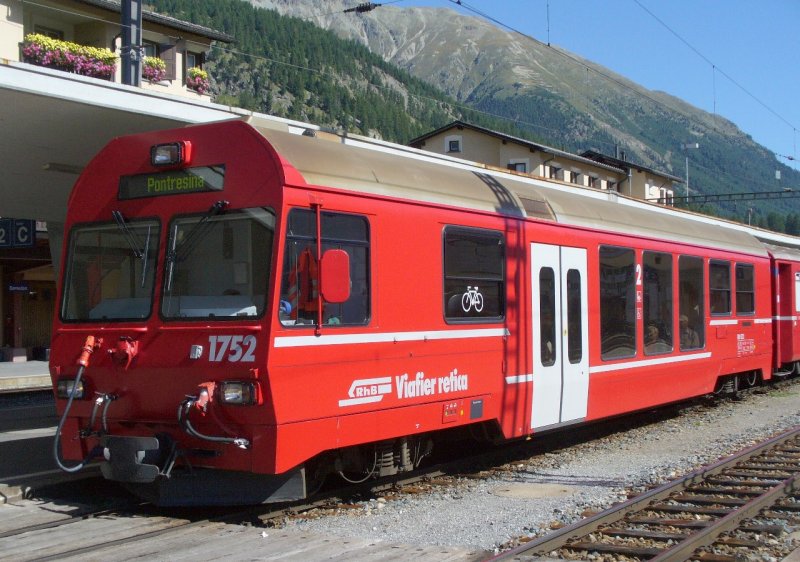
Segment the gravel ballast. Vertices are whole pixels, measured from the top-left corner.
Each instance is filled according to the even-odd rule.
[[[740,400],[722,400],[710,404],[696,403],[681,409],[676,416],[514,462],[490,473],[486,478],[459,478],[451,485],[434,486],[430,491],[387,499],[377,498],[336,513],[313,514],[287,521],[285,528],[344,539],[366,538],[388,544],[435,545],[497,552],[522,537],[539,536],[625,499],[631,490],[641,491],[650,485],[668,480],[735,452],[800,423],[800,381],[782,388],[748,395]]]

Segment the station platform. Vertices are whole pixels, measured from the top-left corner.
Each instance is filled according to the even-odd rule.
[[[4,362],[0,362],[0,392],[7,392],[33,390],[46,390],[51,388],[51,381],[49,371],[49,365],[47,361],[34,361],[14,362],[8,361]]]

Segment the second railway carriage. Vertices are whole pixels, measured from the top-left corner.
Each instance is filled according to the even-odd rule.
[[[772,274],[774,353],[774,371],[784,374],[795,374],[800,373],[800,328],[798,324],[800,320],[800,250],[796,248],[783,247],[768,243],[767,247],[772,260]]]
[[[769,379],[773,365],[771,259],[763,244],[746,232],[593,191],[563,187],[401,149],[278,125],[254,127],[239,120],[116,138],[91,162],[75,187],[69,203],[58,316],[51,351],[51,370],[58,399],[60,463],[69,470],[100,455],[104,474],[163,504],[253,503],[303,497],[329,472],[358,480],[414,468],[440,440],[463,428],[503,441]]]

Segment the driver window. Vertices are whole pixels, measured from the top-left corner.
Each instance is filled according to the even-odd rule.
[[[365,216],[326,212],[321,213],[322,237],[322,252],[331,249],[341,249],[348,253],[350,261],[351,290],[349,299],[342,303],[327,303],[318,298],[319,265],[317,259],[316,215],[312,209],[294,209],[288,214],[280,298],[278,313],[281,323],[285,326],[317,325],[318,317],[318,306],[322,304],[322,320],[324,325],[363,325],[368,323],[370,314],[369,301],[369,226]]]

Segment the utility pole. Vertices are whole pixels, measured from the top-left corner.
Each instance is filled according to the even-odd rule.
[[[699,143],[685,143],[680,146],[685,152],[685,168],[686,190],[686,197],[689,197],[690,193],[689,184],[689,170],[688,153],[688,149],[699,149]]]
[[[121,49],[121,83],[137,87],[141,86],[142,36],[142,5],[141,0],[122,0],[121,7],[122,44]]]

